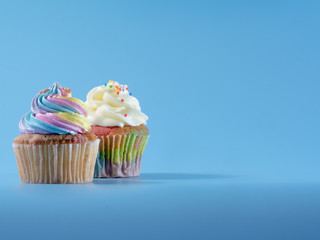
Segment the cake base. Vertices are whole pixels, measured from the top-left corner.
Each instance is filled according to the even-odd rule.
[[[52,145],[48,144],[39,145],[13,143],[13,149],[16,157],[20,179],[23,183],[61,183],[65,184],[70,183],[88,183],[93,181],[94,168],[100,140],[98,139],[90,142],[71,144],[56,144]]]
[[[141,162],[143,153],[149,137],[148,129],[143,125],[134,127],[130,126],[122,127],[106,127],[92,126],[92,133],[96,134],[100,140],[99,151],[96,162],[94,177],[101,178],[133,177],[140,175]]]
[[[130,162],[126,162],[126,161],[122,163],[116,164],[109,162],[104,166],[102,166],[100,161],[97,161],[95,169],[95,173],[94,177],[97,178],[122,178],[140,176],[140,173],[142,156],[137,156],[134,161]]]

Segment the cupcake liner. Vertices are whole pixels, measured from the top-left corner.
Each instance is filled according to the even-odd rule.
[[[100,139],[99,152],[97,158],[94,177],[101,178],[126,177],[140,176],[141,161],[144,150],[149,137],[149,135],[127,134],[129,135],[116,135],[100,136],[99,139]]]
[[[94,167],[100,140],[98,139],[94,141],[85,143],[69,144],[42,145],[22,144],[12,143],[17,162],[19,174],[22,182],[29,183],[85,183],[93,181]]]

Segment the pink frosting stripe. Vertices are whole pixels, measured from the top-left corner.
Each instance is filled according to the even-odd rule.
[[[62,107],[70,107],[70,106],[76,110],[74,111],[76,111],[81,114],[85,116],[87,116],[87,112],[86,111],[83,107],[76,103],[68,99],[64,99],[58,98],[55,96],[50,96],[46,99],[52,103],[56,104]]]
[[[72,123],[67,121],[56,115],[51,113],[46,113],[48,114],[36,114],[35,116],[36,118],[45,122],[61,128],[72,131],[82,133],[86,132],[85,131],[85,129]]]
[[[60,92],[61,96],[66,97],[68,96],[68,93],[59,85],[58,84],[58,88]]]

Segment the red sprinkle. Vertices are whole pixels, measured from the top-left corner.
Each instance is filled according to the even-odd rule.
[[[121,99],[121,102],[124,102],[124,99]]]
[[[119,92],[116,93],[119,95]]]
[[[129,88],[126,88],[126,90],[129,90]]]
[[[124,117],[127,117],[127,114],[124,114]]]

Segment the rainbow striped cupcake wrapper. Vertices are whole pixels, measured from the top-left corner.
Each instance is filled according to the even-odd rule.
[[[121,135],[103,136],[99,137],[100,140],[99,151],[96,162],[95,168],[95,172],[94,177],[99,178],[129,177],[139,176],[140,172],[142,156],[148,140],[149,135],[139,135],[135,133],[125,135]]]

